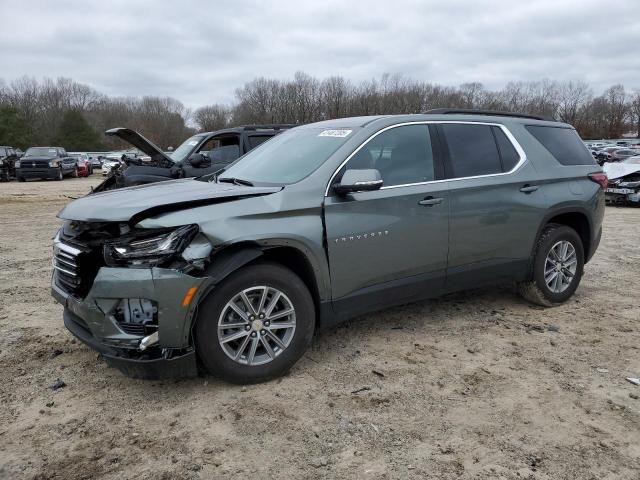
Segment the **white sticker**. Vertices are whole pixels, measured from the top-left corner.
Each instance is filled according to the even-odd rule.
[[[48,152],[51,153],[56,153],[56,149],[48,149]]]
[[[190,146],[194,146],[198,144],[198,141],[191,141],[188,143]]]
[[[352,131],[353,130],[343,129],[334,129],[332,130],[325,130],[321,132],[318,136],[321,137],[336,137],[343,138],[348,136]]]

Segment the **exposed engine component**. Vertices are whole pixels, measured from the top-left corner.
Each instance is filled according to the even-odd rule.
[[[121,329],[127,333],[134,335],[147,335],[157,331],[158,325],[157,317],[158,309],[156,303],[148,299],[131,298],[127,299],[122,299],[116,307],[113,316]]]

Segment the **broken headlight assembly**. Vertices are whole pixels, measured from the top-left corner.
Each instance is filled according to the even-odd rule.
[[[130,265],[139,266],[158,266],[168,263],[185,250],[191,241],[197,234],[200,228],[196,225],[187,225],[181,227],[169,229],[133,230],[128,234],[104,245],[104,258],[107,265],[112,266]]]

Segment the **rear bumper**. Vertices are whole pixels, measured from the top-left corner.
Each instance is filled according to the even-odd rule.
[[[58,177],[59,168],[55,167],[51,167],[47,168],[20,168],[16,169],[16,177],[22,177],[28,179],[38,178],[43,179],[53,179]]]

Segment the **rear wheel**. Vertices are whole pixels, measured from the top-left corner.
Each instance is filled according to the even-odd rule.
[[[531,281],[521,283],[518,290],[522,296],[533,303],[544,306],[554,306],[563,303],[575,293],[583,274],[584,262],[584,248],[580,237],[575,230],[567,226],[552,224],[544,229],[538,241],[533,267],[533,277]]]
[[[315,325],[315,310],[312,298],[304,283],[291,271],[277,264],[259,264],[246,267],[229,276],[200,305],[195,331],[195,345],[200,359],[208,372],[229,382],[242,384],[257,383],[281,376],[287,372],[304,353],[311,342]]]

